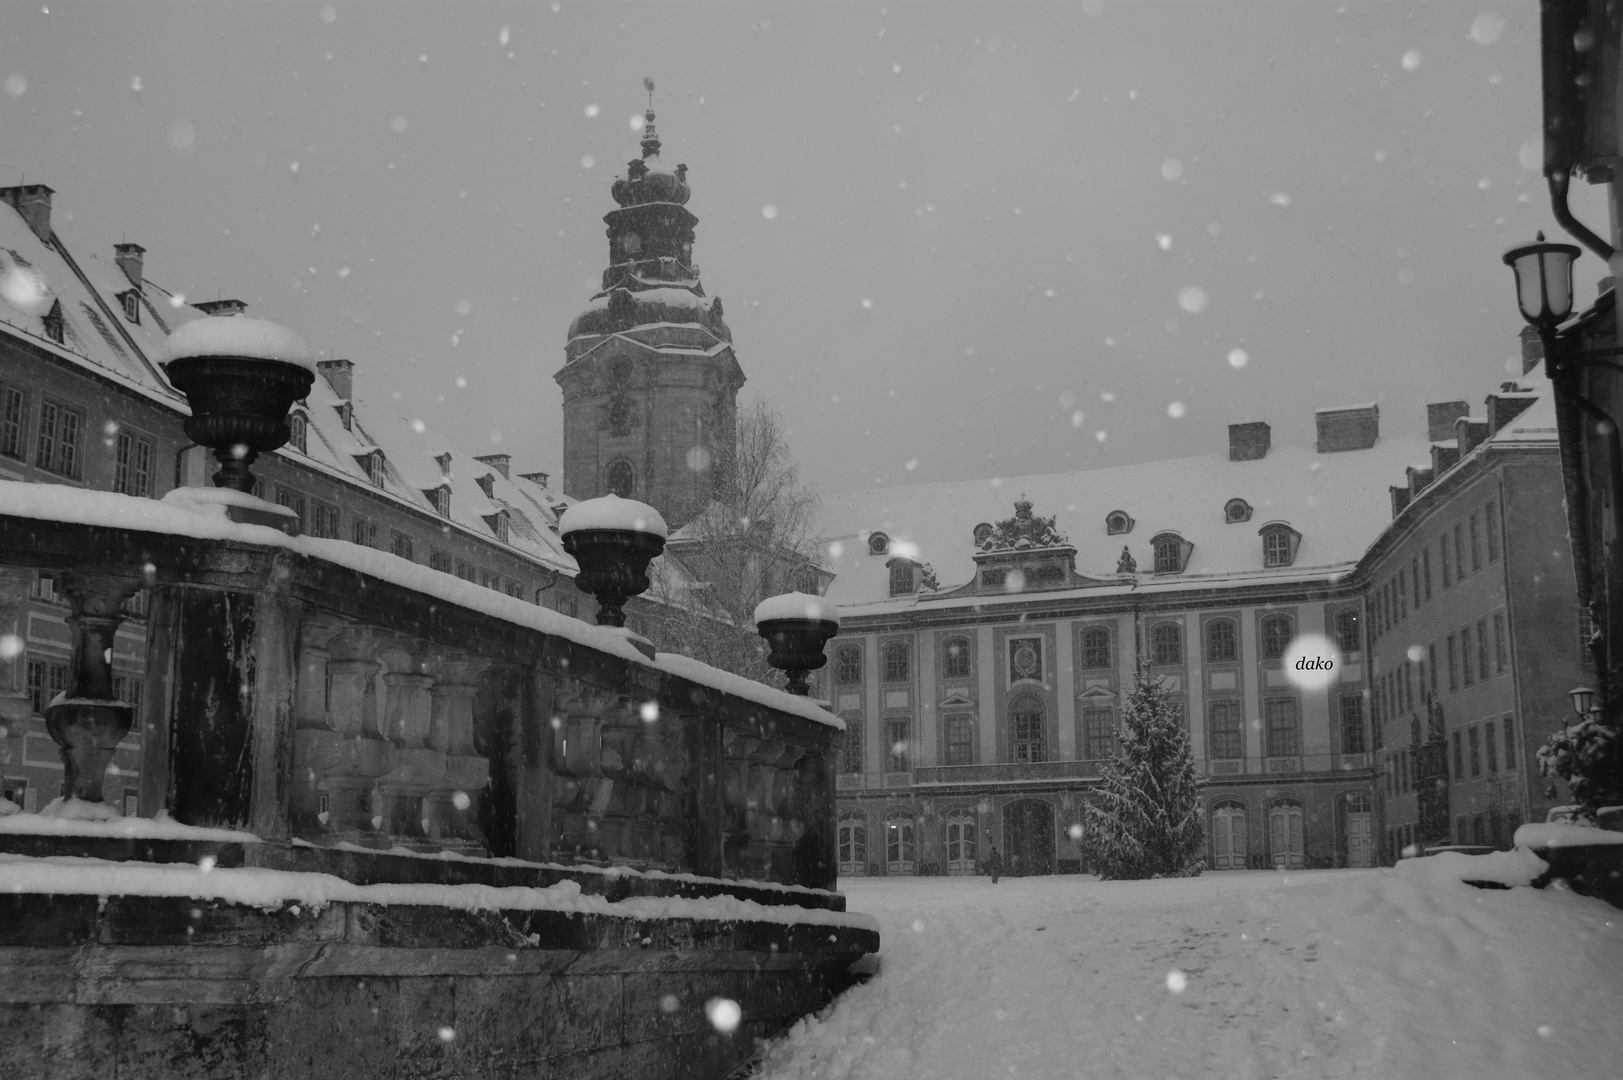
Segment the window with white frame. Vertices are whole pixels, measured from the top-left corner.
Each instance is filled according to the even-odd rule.
[[[1012,700],[1009,707],[1009,725],[1011,760],[1016,763],[1037,763],[1046,760],[1045,704],[1040,696],[1030,693],[1021,693]]]
[[[963,637],[949,637],[943,644],[943,677],[949,679],[968,679],[971,673],[971,652],[969,640]]]
[[[1163,622],[1152,626],[1150,633],[1150,643],[1151,663],[1157,665],[1178,665],[1183,663],[1183,629],[1180,623],[1173,622]]]
[[[152,440],[121,425],[115,437],[115,466],[114,489],[120,493],[141,497],[150,497],[153,492],[153,471],[154,445]]]
[[[36,441],[35,467],[72,479],[79,479],[81,467],[81,445],[85,421],[84,411],[48,398],[41,402],[39,424]]]
[[[1206,648],[1206,662],[1211,663],[1231,663],[1238,659],[1237,627],[1235,621],[1229,618],[1215,618],[1208,621],[1205,626]]]

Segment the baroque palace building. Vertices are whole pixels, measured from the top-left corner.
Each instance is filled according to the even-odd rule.
[[[1506,843],[1517,822],[1548,808],[1532,751],[1563,715],[1566,690],[1583,680],[1577,608],[1563,533],[1554,421],[1548,402],[1513,382],[1486,397],[1486,419],[1469,419],[1464,401],[1430,405],[1427,436],[1381,437],[1376,404],[1317,410],[1314,447],[1272,446],[1267,423],[1231,424],[1227,454],[1061,474],[868,490],[824,500],[827,551],[843,622],[819,688],[849,725],[838,792],[841,874],[969,874],[995,844],[1012,874],[1085,870],[1089,856],[1070,830],[1116,741],[1123,703],[1139,671],[1162,678],[1184,716],[1203,786],[1209,868],[1366,866],[1395,859],[1408,843]],[[1332,664],[1329,670],[1295,671],[1299,657]]]

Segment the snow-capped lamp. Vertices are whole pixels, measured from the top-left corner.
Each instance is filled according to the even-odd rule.
[[[1573,305],[1572,264],[1581,254],[1580,248],[1571,244],[1546,241],[1541,230],[1535,242],[1514,247],[1504,252],[1503,261],[1514,271],[1518,302],[1522,316],[1543,335],[1551,334],[1556,327],[1570,316]]]
[[[647,569],[652,559],[662,553],[668,533],[666,523],[655,507],[611,494],[573,504],[559,519],[559,530],[566,552],[576,559],[579,569],[575,579],[578,589],[595,596],[599,605],[595,620],[599,626],[624,627],[625,623],[624,604],[650,587]]]
[[[199,445],[212,449],[221,467],[213,476],[215,486],[249,494],[255,481],[249,467],[258,456],[287,444],[291,436],[287,418],[293,404],[309,395],[317,370],[310,350],[297,333],[274,323],[239,315],[207,316],[184,324],[168,337],[165,370],[170,382],[187,397],[192,414],[182,425],[186,435]]]
[[[795,696],[810,696],[808,674],[825,666],[827,658],[823,651],[825,643],[839,633],[839,616],[837,607],[822,597],[799,592],[793,592],[766,598],[755,608],[754,617],[757,631],[769,644],[768,664],[788,675],[786,691]]]

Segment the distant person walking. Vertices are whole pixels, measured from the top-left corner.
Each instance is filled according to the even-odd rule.
[[[990,875],[992,883],[996,884],[1002,871],[1002,861],[997,849],[993,845],[984,865],[985,872]]]

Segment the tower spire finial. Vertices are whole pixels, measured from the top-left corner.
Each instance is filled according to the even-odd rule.
[[[659,154],[660,144],[655,126],[655,113],[653,107],[654,79],[645,76],[643,82],[649,97],[648,106],[645,116],[644,135],[641,142],[644,158]]]

